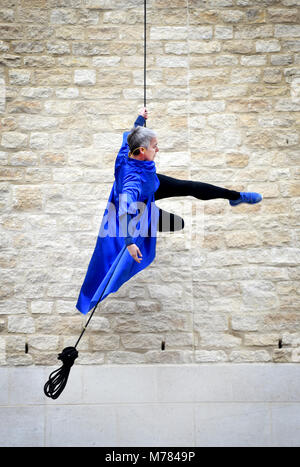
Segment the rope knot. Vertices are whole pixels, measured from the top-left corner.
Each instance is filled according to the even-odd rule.
[[[73,365],[75,360],[78,356],[78,352],[75,347],[65,347],[62,352],[58,355],[58,359],[62,361],[64,366],[65,365],[68,366],[70,369]]]

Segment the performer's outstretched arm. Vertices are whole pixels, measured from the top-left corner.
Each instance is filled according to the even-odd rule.
[[[130,132],[131,131],[127,131],[123,133],[122,143],[119,151],[117,157],[117,161],[120,156],[124,155],[128,156],[130,150],[127,141],[127,137]],[[142,107],[139,114],[134,123],[134,127],[140,126],[144,126],[145,122],[145,121],[148,117],[148,113],[146,109]]]

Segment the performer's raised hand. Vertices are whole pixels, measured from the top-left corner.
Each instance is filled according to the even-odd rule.
[[[144,107],[140,109],[139,114],[139,115],[143,116],[147,121],[148,115],[148,109],[147,111],[146,107]]]
[[[128,246],[127,247],[129,253],[136,262],[140,263],[142,260],[142,255],[140,250],[136,244],[132,244]]]

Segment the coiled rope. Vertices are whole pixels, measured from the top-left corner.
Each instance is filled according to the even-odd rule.
[[[74,347],[68,347],[64,348],[62,352],[58,356],[58,360],[61,360],[63,364],[60,368],[53,371],[50,375],[48,380],[44,386],[44,394],[48,397],[53,399],[57,399],[63,391],[67,383],[70,371],[78,355],[77,347],[99,303],[103,294],[102,294],[99,300],[95,306],[78,339]]]

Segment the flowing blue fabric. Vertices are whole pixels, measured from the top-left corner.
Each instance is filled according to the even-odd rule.
[[[159,211],[155,203],[154,193],[159,188],[159,182],[154,161],[140,161],[128,157],[129,149],[127,138],[129,132],[124,132],[122,145],[115,162],[115,178],[103,217],[95,248],[83,283],[81,288],[76,306],[78,310],[84,314],[88,313],[97,303],[113,292],[117,291],[123,283],[148,266],[155,259],[156,245],[156,234],[159,215]],[[136,262],[128,252],[125,242],[128,237],[132,237],[133,241],[139,247],[143,257],[140,263]],[[143,126],[145,120],[140,115],[134,124]]]

